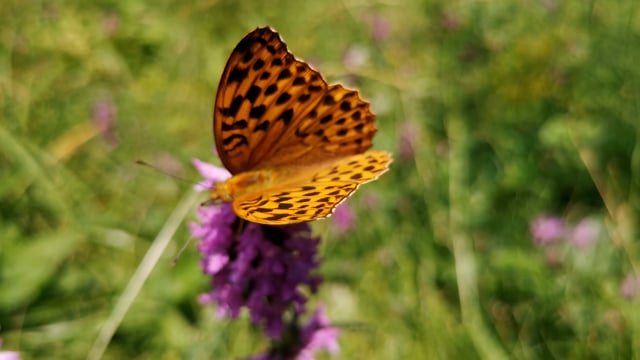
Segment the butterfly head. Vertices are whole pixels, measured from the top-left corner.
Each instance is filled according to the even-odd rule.
[[[220,182],[215,185],[211,190],[210,196],[212,196],[208,202],[215,204],[225,203],[230,202],[233,200],[232,192],[228,183],[226,182]]]

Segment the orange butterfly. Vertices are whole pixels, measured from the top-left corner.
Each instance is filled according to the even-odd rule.
[[[278,33],[267,27],[253,30],[241,40],[232,52],[224,70],[218,89],[215,103],[213,124],[217,150],[223,164],[235,176],[216,185],[210,194],[213,201],[231,202],[235,213],[240,217],[252,222],[273,225],[291,224],[328,217],[338,204],[351,195],[359,185],[373,180],[386,171],[392,160],[390,153],[383,151],[366,151],[371,145],[376,129],[374,123],[375,116],[371,111],[368,103],[361,99],[357,91],[349,90],[338,84],[328,85],[319,73],[290,53]]]

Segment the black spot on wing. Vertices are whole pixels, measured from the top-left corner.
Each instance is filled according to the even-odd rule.
[[[237,130],[241,130],[246,128],[248,124],[247,125],[247,121],[243,120],[238,120],[240,121],[236,121],[231,124],[230,125],[223,122],[222,125],[222,130],[224,131]]]
[[[330,95],[326,95],[323,101],[324,105],[334,105],[336,102],[334,98]]]
[[[273,214],[268,217],[265,217],[264,220],[267,221],[271,221],[273,222],[278,221],[291,216],[287,214],[286,214]]]
[[[331,114],[324,116],[320,121],[321,124],[325,124],[331,121],[333,117],[333,115]]]
[[[277,78],[277,80],[281,80],[290,78],[292,75],[292,73],[288,70],[290,69],[283,69],[279,74]]]
[[[240,83],[246,79],[248,75],[248,71],[250,71],[246,68],[244,69],[239,67],[235,67],[229,74],[227,82],[232,83],[236,82]]]
[[[247,50],[244,54],[242,60],[242,62],[246,63],[250,61],[253,57],[254,56],[253,52]]]
[[[247,92],[246,97],[247,101],[248,100],[252,103],[254,103],[260,94],[262,90],[259,86],[254,85],[253,84]]]
[[[274,84],[270,84],[265,91],[265,95],[271,95],[277,91],[278,89],[276,85]]]
[[[293,109],[288,109],[284,111],[279,119],[283,121],[285,124],[285,126],[289,124],[291,121],[293,117]]]
[[[310,94],[303,94],[298,97],[298,102],[303,103],[304,103],[310,99]]]
[[[265,72],[262,72],[259,78],[262,80],[266,80],[266,79],[270,78],[271,74],[271,73],[267,71],[263,71]]]
[[[229,108],[222,108],[224,107],[219,108],[220,113],[224,116],[231,117],[235,117],[244,99],[242,95],[237,95],[233,100]]]
[[[229,150],[232,150],[240,146],[247,146],[248,144],[247,138],[245,136],[238,134],[233,134],[223,139],[223,144],[225,147],[234,143],[234,146]]]
[[[257,105],[259,106],[252,107],[249,114],[250,118],[261,118],[264,114],[266,111],[266,106],[264,105]]]
[[[261,131],[267,131],[270,125],[270,121],[268,120],[266,120],[262,122],[257,126],[255,127],[253,131],[256,132]]]
[[[277,98],[276,103],[276,105],[280,105],[285,103],[289,101],[291,99],[291,95],[289,93],[285,92],[284,92]]]
[[[256,71],[262,69],[264,67],[265,63],[262,59],[257,59],[254,64],[253,63],[252,69]]]

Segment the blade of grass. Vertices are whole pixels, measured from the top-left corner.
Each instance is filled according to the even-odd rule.
[[[462,119],[456,116],[448,118],[447,130],[450,143],[450,172],[449,186],[450,208],[450,233],[454,256],[459,297],[463,325],[467,328],[470,337],[483,358],[488,359],[508,359],[501,346],[493,338],[482,317],[477,284],[477,271],[471,238],[466,230],[465,220],[468,216],[465,211],[469,204],[469,190],[466,184],[468,178],[469,161],[469,131]]]
[[[163,227],[160,231],[124,290],[112,312],[103,325],[93,345],[88,354],[87,359],[90,360],[101,359],[110,341],[144,284],[178,228],[186,216],[193,208],[196,203],[197,193],[193,191],[189,191],[184,195]]]

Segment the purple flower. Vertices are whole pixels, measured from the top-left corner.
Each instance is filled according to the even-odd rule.
[[[564,222],[560,217],[540,216],[534,220],[531,224],[530,230],[535,243],[538,245],[544,245],[555,241],[561,238],[566,233],[566,227]]]
[[[441,25],[445,30],[452,31],[457,30],[461,25],[459,20],[454,16],[450,14],[446,14],[442,17],[441,21]]]
[[[111,12],[106,14],[103,17],[102,23],[103,31],[107,34],[105,35],[110,36],[112,35],[119,29],[120,25],[120,19],[118,15],[115,13]]]
[[[301,334],[301,342],[304,346],[296,358],[300,360],[313,360],[313,354],[320,349],[325,349],[332,354],[336,354],[339,350],[339,346],[337,340],[340,331],[337,328],[331,327],[323,306],[319,306],[316,312],[310,321],[303,328]]]
[[[353,45],[348,48],[343,55],[343,63],[345,67],[351,71],[356,71],[366,65],[369,61],[369,53],[368,49],[362,46],[358,45]]]
[[[19,352],[11,351],[0,351],[0,360],[20,360],[20,356]],[[3,340],[4,339],[0,338],[0,348],[3,344]]]
[[[115,147],[119,144],[119,140],[116,128],[117,114],[117,110],[116,106],[111,99],[107,98],[99,100],[94,104],[92,118],[94,123],[100,131],[104,139],[110,147]]]
[[[413,159],[416,147],[419,140],[418,138],[420,130],[414,122],[407,121],[402,124],[399,132],[398,151],[401,159],[406,160]]]
[[[213,165],[202,161],[198,159],[194,159],[192,162],[197,171],[206,179],[195,186],[195,191],[203,191],[212,189],[215,184],[223,181],[231,177],[231,175],[228,170]]]
[[[597,240],[601,232],[601,226],[597,221],[589,219],[585,219],[581,221],[574,227],[569,236],[569,241],[579,248],[586,248]]]
[[[218,307],[218,315],[236,318],[243,306],[249,310],[252,322],[263,326],[266,335],[272,338],[280,338],[284,325],[283,318],[288,311],[293,312],[293,317],[303,313],[306,300],[301,288],[306,287],[314,294],[322,278],[311,273],[320,264],[315,258],[319,239],[310,237],[310,228],[308,224],[299,224],[283,226],[267,226],[239,220],[228,203],[218,207],[202,207],[196,212],[200,222],[190,224],[190,230],[193,236],[201,239],[199,249],[203,256],[202,265],[203,271],[212,277],[212,290],[200,296],[200,301],[204,303],[215,302]],[[198,170],[206,179],[205,184],[199,184],[198,189],[208,189],[229,175],[227,171],[196,160],[194,164]]]
[[[11,351],[0,351],[0,360],[20,360],[20,356],[19,352]]]
[[[343,202],[335,210],[332,218],[335,228],[339,233],[343,234],[348,232],[354,227],[356,218],[353,209],[347,203]]]
[[[362,203],[367,209],[374,210],[379,206],[380,202],[380,197],[376,192],[372,191],[365,191],[362,197]]]
[[[639,295],[640,295],[640,277],[633,274],[628,274],[624,280],[621,285],[621,293],[623,297],[629,300],[633,299]]]
[[[334,356],[339,350],[339,345],[337,341],[339,330],[331,326],[325,314],[324,307],[320,305],[317,310],[307,324],[305,324],[301,329],[297,323],[292,323],[288,329],[290,332],[287,337],[287,341],[279,343],[267,352],[252,357],[247,360],[278,360],[282,359],[313,360],[316,352],[320,350],[325,350]]]
[[[391,22],[385,17],[381,15],[376,13],[377,14],[365,14],[364,19],[367,24],[369,28],[370,33],[375,41],[380,43],[386,40],[389,36],[391,32]]]

